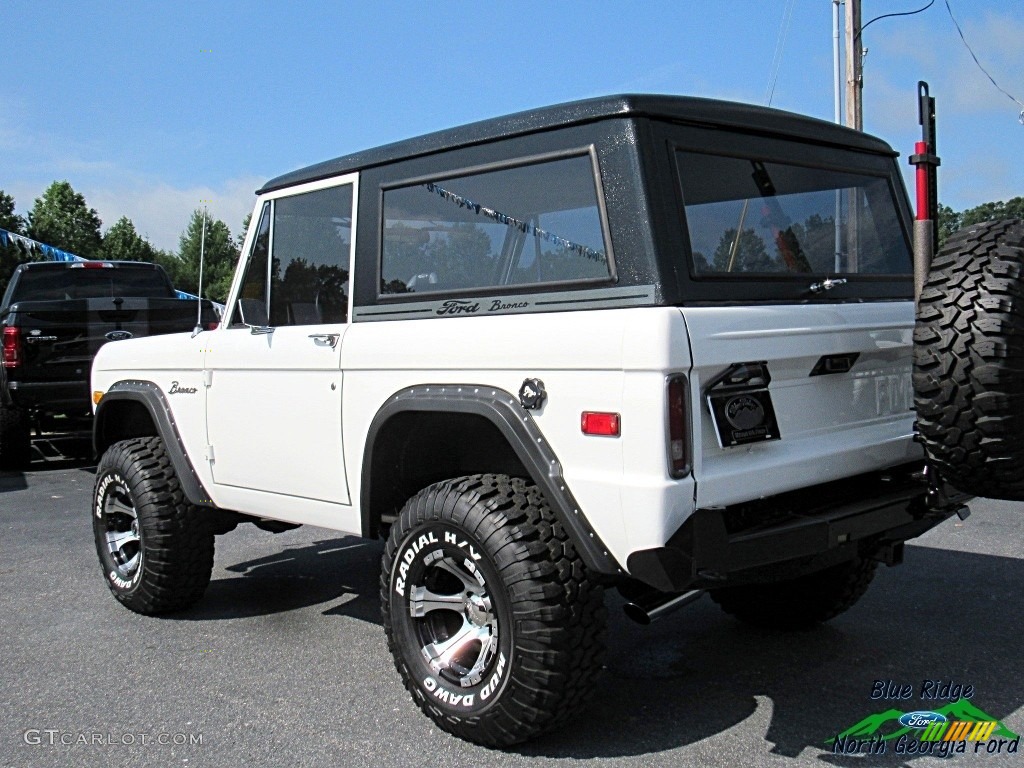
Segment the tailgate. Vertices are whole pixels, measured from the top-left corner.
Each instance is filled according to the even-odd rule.
[[[912,302],[889,302],[694,308],[682,309],[691,342],[693,407],[697,504],[702,507],[733,504],[891,466],[919,457],[919,450],[912,440],[913,402],[911,379],[913,312]]]
[[[21,330],[25,361],[18,377],[20,381],[65,381],[88,377],[92,359],[102,345],[112,340],[191,330],[195,324],[196,304],[194,300],[119,297],[54,301],[20,302],[15,306],[17,324]]]

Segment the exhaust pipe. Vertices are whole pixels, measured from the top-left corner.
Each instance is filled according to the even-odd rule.
[[[634,599],[624,605],[623,610],[628,617],[635,622],[645,626],[664,616],[697,600],[704,594],[704,590],[689,590],[680,594],[674,594],[654,591]]]

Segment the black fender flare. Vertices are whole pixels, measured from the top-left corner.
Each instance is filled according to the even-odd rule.
[[[513,395],[497,387],[466,384],[430,384],[406,388],[392,395],[377,411],[367,432],[362,464],[360,499],[363,536],[371,536],[371,470],[374,448],[380,429],[393,416],[402,412],[443,412],[478,415],[488,419],[503,435],[529,474],[530,478],[542,491],[571,537],[574,544],[589,568],[596,573],[621,576],[624,571],[593,529],[564,479],[561,464],[528,410],[524,409]]]
[[[106,439],[107,415],[110,404],[121,401],[131,401],[141,404],[147,411],[158,434],[164,444],[185,495],[192,504],[212,508],[217,507],[203,485],[190,460],[180,436],[173,413],[161,389],[152,382],[137,380],[127,380],[114,383],[104,394],[96,410],[93,426],[93,449],[98,458],[111,442]]]

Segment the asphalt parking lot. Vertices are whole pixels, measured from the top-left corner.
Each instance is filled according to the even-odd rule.
[[[377,613],[378,543],[307,527],[274,536],[246,525],[219,539],[213,581],[199,606],[170,618],[145,618],[125,610],[110,596],[99,573],[88,513],[93,474],[86,460],[64,458],[59,446],[27,472],[0,474],[0,718],[0,764],[7,766],[508,766],[576,765],[583,759],[605,766],[663,766],[936,765],[947,761],[927,755],[833,755],[833,735],[885,707],[935,709],[931,703],[871,700],[877,679],[920,688],[927,679],[974,687],[972,703],[1018,733],[1024,730],[1021,587],[1024,583],[1024,504],[977,500],[968,521],[949,520],[908,548],[905,566],[881,570],[867,596],[850,612],[817,630],[787,635],[748,628],[726,617],[706,598],[644,629],[622,617],[619,599],[609,599],[611,621],[608,669],[587,713],[556,733],[508,752],[486,750],[460,741],[436,729],[411,703],[391,663]],[[953,756],[962,765],[1018,764],[1020,754]]]

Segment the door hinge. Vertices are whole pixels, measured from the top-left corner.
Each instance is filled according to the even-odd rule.
[[[206,388],[212,387],[212,382],[213,372],[211,369],[203,369],[203,383]]]
[[[214,462],[215,460],[214,447],[211,445],[207,445],[205,451],[205,459],[210,462]]]

